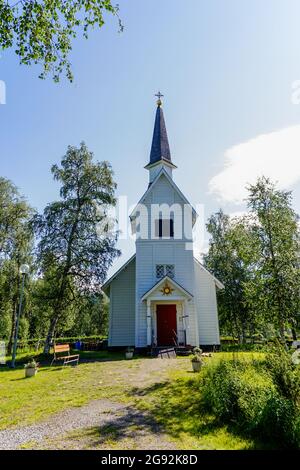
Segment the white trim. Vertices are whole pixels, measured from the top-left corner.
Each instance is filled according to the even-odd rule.
[[[224,289],[225,287],[222,283],[222,282],[217,279],[210,271],[206,269],[203,265],[198,259],[194,257],[194,259],[198,264],[201,268],[203,270],[210,275],[213,279],[216,285],[219,289]]]
[[[115,278],[121,273],[123,269],[125,269],[136,256],[136,254],[134,254],[117,270],[115,274],[114,274],[103,284],[101,289],[104,291]],[[195,257],[194,258],[194,262],[195,260],[200,267],[200,268],[210,275],[213,279],[216,285],[219,289],[224,289],[225,287],[222,282],[217,279],[210,271],[206,269],[200,261]],[[169,242],[169,238],[168,240],[163,240],[163,239],[159,241],[165,241]]]
[[[134,254],[117,270],[115,274],[114,274],[102,285],[101,290],[104,291],[105,291],[112,281],[120,274],[123,269],[125,269],[136,256],[136,254]]]
[[[151,301],[151,311],[152,321],[153,343],[157,345],[157,306],[162,305],[176,305],[176,332],[178,336],[178,333],[182,334],[182,338],[180,338],[180,342],[184,342],[184,326],[182,320],[183,313],[184,309],[183,306],[185,299],[179,300],[160,300]]]
[[[154,284],[154,286],[147,291],[141,298],[142,301],[147,300],[145,299],[151,298],[151,300],[158,299],[158,300],[162,300],[182,299],[182,296],[173,296],[172,294],[166,299],[166,296],[162,295],[159,294],[153,297],[151,294],[164,283],[167,281],[176,289],[180,291],[183,295],[183,298],[188,298],[189,300],[193,298],[193,295],[184,288],[173,279],[167,276],[164,276],[164,277]]]
[[[183,306],[183,312],[184,324],[184,328],[186,339],[186,344],[190,344],[189,324],[189,320],[190,314],[187,301],[185,299]],[[195,309],[194,312],[195,314]]]
[[[108,346],[110,346],[112,345],[112,341],[113,323],[113,296],[112,294],[109,303],[109,324],[108,341]]]
[[[162,157],[161,159],[153,163],[151,163],[147,164],[144,168],[147,169],[151,169],[158,165],[159,164],[164,164],[169,167],[175,169],[177,169],[177,166],[170,161]]]
[[[152,183],[145,192],[140,200],[131,213],[129,217],[131,221],[136,217],[134,215],[139,205],[143,202],[146,197],[152,190],[156,183],[163,174],[167,179],[173,188],[180,196],[186,204],[190,205],[192,208],[193,222],[193,226],[198,216],[197,212],[195,210],[190,203],[177,186],[169,175],[163,167],[161,170],[155,178]]]
[[[147,346],[151,346],[152,342],[152,324],[151,307],[151,301],[149,300],[147,300]]]
[[[151,301],[152,328],[153,336],[153,342],[157,344],[157,305],[176,305],[176,327],[177,331],[178,339],[180,343],[191,344],[187,341],[189,341],[189,322],[185,319],[189,317],[189,307],[188,303],[186,299],[182,298],[181,300],[163,300],[165,301],[159,300]],[[186,315],[186,318],[183,317]]]

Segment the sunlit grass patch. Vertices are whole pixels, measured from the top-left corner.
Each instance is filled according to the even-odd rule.
[[[180,449],[242,449],[261,448],[262,444],[247,436],[243,436],[234,426],[229,426],[221,423],[215,415],[207,412],[203,404],[201,390],[201,374],[195,374],[191,371],[189,362],[182,363],[187,366],[185,370],[170,371],[168,380],[152,386],[139,392],[135,390],[136,406],[148,412],[159,423],[178,445]],[[206,359],[207,365],[225,358],[229,353],[221,353]],[[243,354],[244,361],[252,360],[248,353]],[[255,358],[261,359],[260,355]]]
[[[127,400],[124,392],[125,380],[119,376],[118,371],[123,361],[113,361],[111,362],[102,362],[82,363],[75,367],[71,366],[65,367],[41,367],[36,377],[27,379],[24,376],[24,368],[19,368],[14,370],[2,368],[0,372],[0,430],[15,425],[23,425],[36,422],[54,413],[70,407],[79,407],[95,399],[103,398],[123,402]]]
[[[222,423],[214,413],[208,412],[203,402],[201,379],[207,368],[224,360],[229,362],[240,359],[246,362],[263,363],[264,353],[215,353],[212,357],[206,358],[201,374],[193,373],[190,358],[182,357],[170,361],[158,359],[138,358],[132,361],[120,360],[120,355],[111,355],[111,360],[102,356],[101,360],[80,363],[78,367],[41,367],[36,377],[25,379],[23,367],[12,371],[4,367],[0,371],[0,429],[37,422],[55,413],[71,407],[80,407],[95,399],[106,399],[130,405],[131,411],[139,410],[145,418],[158,425],[169,441],[174,443],[179,449],[248,449],[264,447],[261,443],[243,433],[234,426]],[[111,448],[134,449],[138,445],[135,437],[143,428],[143,420],[122,421],[122,417],[112,411],[110,422],[91,428],[83,429],[61,436],[59,441],[51,439],[51,448]],[[152,432],[150,422],[147,433]]]

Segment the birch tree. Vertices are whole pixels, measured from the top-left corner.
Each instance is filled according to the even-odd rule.
[[[298,224],[298,217],[292,206],[292,197],[291,192],[278,190],[274,184],[267,178],[263,177],[258,180],[256,184],[249,186],[248,206],[253,217],[253,228],[258,241],[260,255],[253,281],[249,286],[248,294],[255,308],[278,328],[281,339],[284,340],[285,325],[289,324],[295,328],[300,309],[300,300],[299,291],[300,281],[299,258],[300,242]]]
[[[104,224],[99,232],[99,225],[105,221],[107,207],[115,204],[115,184],[111,167],[108,162],[93,162],[93,155],[83,142],[79,148],[69,147],[61,162],[61,166],[55,165],[51,168],[54,179],[61,184],[60,193],[61,199],[49,204],[41,215],[36,215],[33,221],[33,225],[40,240],[38,246],[37,257],[40,261],[40,270],[47,280],[47,294],[45,298],[51,313],[48,332],[45,344],[45,353],[49,351],[59,321],[66,321],[66,313],[70,312],[75,302],[77,292],[99,292],[108,270],[114,259],[119,253],[115,246],[117,234],[110,230],[109,224]]]

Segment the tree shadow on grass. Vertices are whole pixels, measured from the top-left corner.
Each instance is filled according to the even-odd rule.
[[[214,446],[214,443],[221,448],[230,448],[230,440],[234,445],[249,449],[267,449],[274,448],[271,444],[263,442],[254,436],[250,436],[242,431],[235,423],[226,424],[220,421],[218,417],[208,411],[205,407],[201,394],[201,381],[194,377],[190,377],[157,383],[146,388],[134,388],[130,391],[130,395],[136,399],[137,406],[146,407],[150,417],[156,421],[172,437],[177,438],[183,433],[196,440],[199,440],[199,445],[209,446]]]
[[[51,366],[51,363],[53,358],[53,354],[48,354],[38,353],[32,352],[25,355],[20,358],[17,358],[16,367],[13,369],[10,368],[10,360],[8,360],[6,364],[0,365],[0,373],[5,372],[12,371],[23,368],[25,364],[33,359],[38,362],[40,366],[44,368],[48,367],[52,366],[54,371],[56,366],[57,367],[61,368],[63,364],[61,361],[54,362]],[[92,363],[101,363],[123,361],[130,362],[125,358],[125,354],[123,352],[97,351],[79,351],[75,350],[70,353],[79,354],[80,356],[79,364]],[[142,358],[145,359],[145,357],[137,355],[130,360],[134,363],[137,360]]]
[[[190,379],[171,381],[157,383],[145,388],[134,388],[130,390],[129,395],[134,401],[134,406],[130,405],[116,413],[108,414],[107,418],[102,419],[102,425],[72,433],[67,439],[76,440],[81,445],[86,445],[90,448],[139,448],[145,444],[154,449],[174,448],[175,444],[179,449],[193,448],[204,449],[264,449],[272,447],[262,443],[257,439],[243,434],[234,424],[226,425],[218,420],[216,416],[207,412],[204,408],[199,387],[199,381]]]
[[[88,443],[88,448],[95,448],[105,446],[119,447],[134,448],[138,445],[139,438],[147,438],[149,445],[157,449],[161,446],[161,434],[163,431],[162,427],[146,412],[140,411],[131,406],[126,406],[121,412],[109,415],[102,425],[71,433],[66,439],[81,441],[81,445]]]

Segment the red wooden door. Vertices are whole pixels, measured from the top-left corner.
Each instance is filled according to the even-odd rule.
[[[175,333],[177,333],[176,309],[176,305],[171,305],[165,304],[167,305],[157,305],[157,345],[160,346],[170,346],[170,345],[174,346]]]

